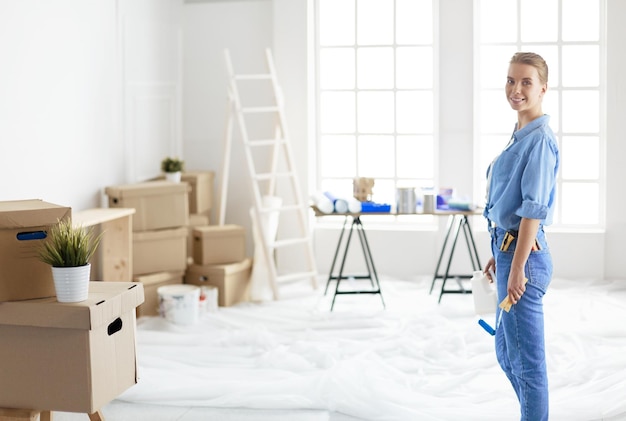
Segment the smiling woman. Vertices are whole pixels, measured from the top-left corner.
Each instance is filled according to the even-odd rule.
[[[544,232],[544,227],[552,224],[556,193],[556,178],[559,166],[559,154],[554,135],[548,124],[549,116],[543,114],[542,107],[543,97],[547,90],[548,68],[543,58],[535,53],[518,52],[511,58],[506,80],[505,91],[510,107],[517,112],[517,123],[507,146],[494,160],[488,169],[487,200],[484,212],[490,229],[492,255],[484,271],[492,278],[494,272],[499,301],[508,300],[514,308],[498,308],[495,346],[499,363],[512,385],[519,400],[522,421],[547,421],[549,417],[549,405],[544,334],[543,298],[552,279],[553,263]]]
[[[602,53],[606,45],[606,1],[602,0],[548,0],[539,2],[515,0],[477,0],[478,33],[476,47],[478,54],[477,92],[480,98],[475,116],[479,122],[477,139],[480,162],[476,162],[476,173],[481,175],[494,155],[504,146],[502,139],[507,139],[511,129],[511,111],[502,107],[501,85],[508,59],[514,51],[533,51],[541,55],[550,65],[549,91],[543,98],[543,110],[551,115],[550,126],[554,132],[563,157],[563,169],[557,181],[560,194],[555,211],[554,226],[581,229],[602,228],[605,203],[605,174],[600,170],[603,160],[602,151],[606,148],[605,119],[601,118],[606,87],[606,59]],[[477,176],[477,195],[482,195],[485,190],[484,177]]]

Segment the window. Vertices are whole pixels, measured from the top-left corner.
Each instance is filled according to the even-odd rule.
[[[477,197],[485,193],[486,181],[482,176],[493,158],[499,153],[509,140],[516,118],[515,112],[507,108],[504,95],[504,87],[509,60],[516,51],[531,51],[542,55],[549,67],[548,92],[544,98],[543,111],[551,116],[550,124],[557,138],[561,159],[554,225],[561,227],[601,228],[604,224],[604,190],[603,157],[605,148],[604,105],[604,0],[475,0],[475,15],[477,50],[475,67],[476,87],[476,147],[475,162],[478,168]]]
[[[437,169],[435,163],[436,144],[435,73],[433,22],[433,0],[316,0],[317,21],[316,47],[317,55],[317,184],[322,191],[329,191],[340,198],[352,196],[354,177],[369,177],[375,179],[373,200],[379,203],[394,203],[396,187],[434,187]]]

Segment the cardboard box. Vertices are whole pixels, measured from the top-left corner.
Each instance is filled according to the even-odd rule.
[[[189,210],[190,214],[201,214],[208,215],[213,205],[213,194],[214,190],[213,186],[214,182],[214,172],[210,171],[186,171],[181,173],[181,181],[188,183],[190,187],[189,196]],[[155,178],[154,180],[164,180],[166,176],[162,175]]]
[[[136,328],[135,309],[144,299],[142,284],[127,282],[90,282],[89,299],[80,303],[58,303],[55,298],[48,298],[0,304],[0,335],[2,342],[0,349],[0,407],[88,413],[94,413],[137,382],[135,335]]]
[[[214,172],[208,171],[191,171],[187,172],[183,172],[180,179],[190,185],[191,189],[189,196],[189,211],[193,214],[201,214],[209,212],[212,208],[213,194]]]
[[[189,221],[188,229],[187,246],[187,255],[189,259],[193,260],[193,249],[194,251],[193,242],[194,244],[193,237],[193,229],[197,227],[204,226],[209,226],[209,216],[201,214],[190,214]]]
[[[218,288],[218,300],[219,306],[229,306],[241,302],[249,301],[249,285],[252,266],[252,259],[248,258],[240,262],[221,265],[201,265],[193,264],[189,266],[185,274],[185,283],[200,286],[214,286]]]
[[[193,259],[195,264],[203,265],[220,264],[225,264],[239,262],[245,259],[245,232],[242,226],[232,225],[216,225],[197,227],[193,229]]]
[[[188,231],[187,227],[178,227],[180,228],[137,232],[133,232],[133,267],[134,275],[138,275],[166,271],[185,271],[187,264],[187,250],[186,252]]]
[[[141,183],[107,187],[105,190],[110,208],[133,208],[137,211],[133,217],[133,231],[145,231],[178,227],[189,225],[189,208],[188,195],[190,187],[186,182],[176,183],[165,181],[150,181]]]
[[[50,226],[56,224],[59,219],[71,218],[71,209],[39,200],[0,201],[0,301],[26,300],[30,299],[55,296],[54,285],[50,266],[40,261],[38,257],[38,250]]]
[[[158,287],[166,285],[183,284],[184,274],[183,270],[178,272],[161,272],[137,276],[133,278],[134,281],[142,284],[144,291],[144,302],[137,309],[137,316],[159,316],[159,299],[157,291]]]

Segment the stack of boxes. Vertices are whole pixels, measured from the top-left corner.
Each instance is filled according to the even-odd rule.
[[[90,282],[88,299],[78,303],[59,303],[56,298],[50,267],[39,260],[37,252],[50,226],[56,224],[57,220],[71,218],[71,209],[39,200],[0,202],[0,336],[3,344],[0,348],[0,408],[41,409],[55,411],[94,413],[137,382],[135,309],[143,300],[143,289],[139,285],[129,282]]]
[[[245,230],[239,225],[227,225],[217,226],[197,226],[192,230],[193,242],[193,264],[189,265],[185,277],[185,283],[196,285],[202,287],[218,287],[218,306],[229,306],[240,302],[249,300],[249,282],[252,266],[252,259],[246,258],[245,249]]]
[[[210,224],[210,213],[212,206],[214,172],[207,171],[183,172],[180,183],[174,183],[160,179],[139,183],[105,188],[110,207],[135,208],[136,212],[133,219],[133,280],[143,284],[145,292],[145,303],[138,308],[138,316],[159,315],[158,287],[166,285],[188,283],[203,287],[217,287],[219,306],[227,306],[249,299],[249,283],[252,261],[245,254],[245,232],[242,226],[234,225],[216,226]]]
[[[132,255],[133,281],[142,283],[145,291],[145,301],[138,309],[138,316],[151,315],[158,315],[158,302],[157,287],[164,285],[182,283],[187,264],[187,244],[189,220],[189,201],[190,185],[184,182],[176,183],[165,181],[150,181],[134,184],[111,186],[105,189],[110,207],[135,208],[132,239],[133,249]]]

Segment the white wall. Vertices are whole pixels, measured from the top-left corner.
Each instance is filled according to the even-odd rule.
[[[120,124],[117,58],[116,3],[104,0],[89,2],[66,0],[48,2],[32,1],[1,1],[0,6],[0,181],[0,200],[9,200],[38,198],[79,209],[100,204],[99,190],[104,184],[121,180],[124,173],[124,146],[118,133]]]
[[[218,223],[218,209],[221,190],[226,121],[229,114],[228,81],[224,53],[225,48],[229,50],[235,73],[266,73],[265,49],[273,47],[272,0],[234,1],[193,2],[185,5],[183,17],[184,38],[183,83],[183,119],[184,156],[189,169],[206,168],[216,171],[215,190],[215,204],[211,213],[211,223]],[[242,225],[246,230],[248,256],[254,254],[249,210],[253,203],[252,191],[239,131],[235,124],[233,132],[231,159],[227,186],[225,223]]]
[[[624,184],[626,177],[626,167],[623,162],[626,155],[626,143],[624,137],[623,121],[626,114],[626,85],[623,78],[626,73],[626,29],[623,23],[623,18],[626,14],[626,2],[618,0],[608,0],[607,11],[608,36],[607,57],[608,70],[607,97],[607,149],[606,153],[607,197],[607,222],[604,246],[604,272],[606,277],[612,279],[623,279],[626,275],[626,264],[623,241],[626,236],[626,219],[624,215],[626,208],[626,188]],[[571,260],[572,266],[580,266],[574,263],[580,261],[582,265],[591,265],[602,264],[597,261],[583,258],[579,260]]]
[[[182,156],[181,90],[182,78],[180,66],[182,58],[182,37],[181,20],[182,0],[121,0],[118,7],[119,48],[119,64],[122,73],[120,83],[123,98],[120,106],[123,110],[122,129],[121,135],[124,139],[125,153],[125,181],[129,183],[148,180],[160,174],[160,161],[167,156]]]
[[[180,151],[180,89],[176,33],[180,33],[179,16],[181,0],[60,0],[52,2],[36,0],[3,0],[0,4],[0,179],[0,201],[37,198],[71,207],[76,210],[99,206],[104,202],[103,188],[110,185],[137,181],[158,175],[160,160],[166,155]]]

